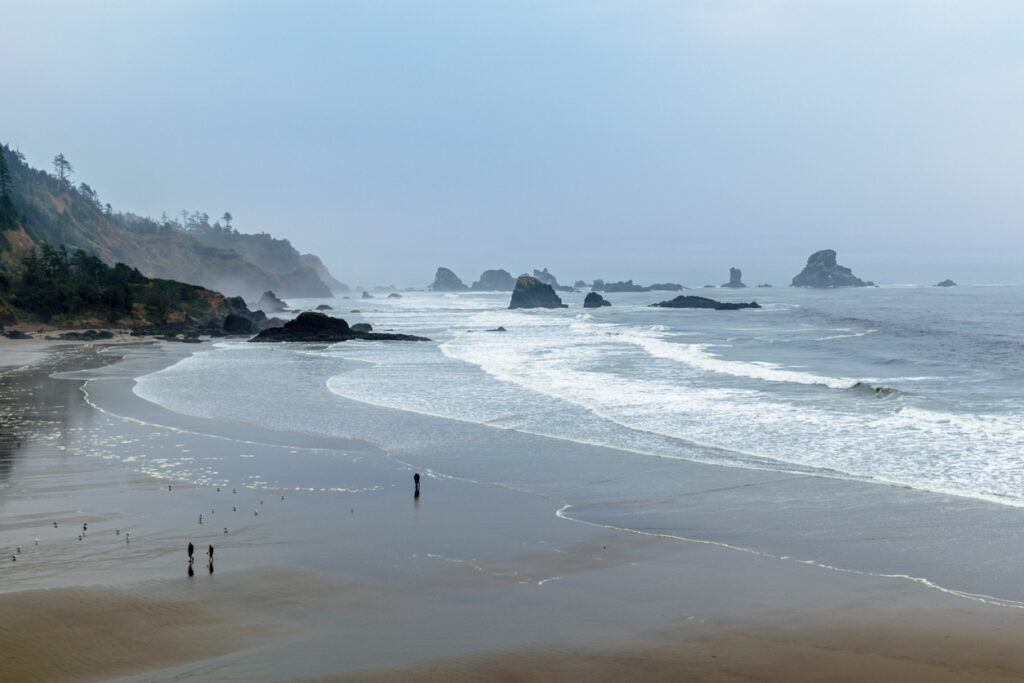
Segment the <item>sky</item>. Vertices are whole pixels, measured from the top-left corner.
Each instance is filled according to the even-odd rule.
[[[1024,282],[1024,3],[938,0],[624,2],[444,2],[83,1],[5,0],[0,11],[0,140],[21,150],[33,166],[49,169],[58,151],[114,209],[157,217],[184,209],[233,214],[235,228],[288,238],[300,251],[317,253],[338,278],[351,284],[426,286],[439,266],[450,267],[469,284],[485,269],[504,268],[515,274],[546,266],[564,282],[592,278],[720,284],[739,266],[747,283],[787,284],[813,251],[831,247],[858,276],[882,282]]]

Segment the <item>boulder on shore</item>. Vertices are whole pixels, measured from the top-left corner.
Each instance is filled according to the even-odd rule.
[[[586,295],[583,305],[584,308],[597,308],[605,306],[611,306],[610,302],[606,300],[599,294],[595,292],[591,292]]]
[[[433,283],[427,289],[438,292],[448,292],[465,291],[469,288],[450,269],[443,267],[439,267],[436,272]]]
[[[729,282],[723,284],[721,287],[726,288],[746,288],[746,285],[741,281],[742,274],[740,269],[732,267],[730,267],[730,277]]]
[[[552,286],[541,282],[536,278],[524,274],[518,278],[510,300],[509,309],[528,308],[567,308],[568,306],[562,303],[561,299],[555,292]]]
[[[281,312],[286,310],[286,306],[285,302],[278,298],[273,291],[269,290],[264,292],[254,307],[257,309],[269,313]]]
[[[821,288],[854,287],[874,286],[874,282],[866,282],[854,276],[850,269],[837,264],[835,250],[827,249],[816,252],[809,257],[806,265],[802,271],[792,279],[791,286],[796,287]]]
[[[749,308],[762,308],[756,302],[744,303],[736,303],[720,302],[709,298],[697,296],[685,296],[681,295],[671,300],[664,301],[649,306],[654,307],[679,308],[701,308],[719,310],[737,310]]]
[[[503,269],[495,269],[491,270],[485,270],[481,275],[478,281],[474,282],[470,288],[473,291],[512,291],[515,286],[515,278],[507,271]]]
[[[334,318],[318,312],[304,312],[293,320],[286,322],[283,326],[265,329],[249,342],[339,342],[357,339],[372,340],[429,341],[427,338],[403,334],[379,333],[357,331],[350,327],[344,319]]]
[[[956,283],[950,279],[946,279],[936,284],[935,286],[940,287],[953,287],[958,285]]]
[[[253,322],[247,318],[230,312],[225,318],[222,327],[224,332],[230,335],[245,335],[252,334],[254,330]]]

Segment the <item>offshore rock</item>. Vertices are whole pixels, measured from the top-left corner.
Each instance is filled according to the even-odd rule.
[[[792,279],[791,286],[796,287],[822,288],[875,286],[873,282],[866,282],[854,276],[849,268],[838,265],[836,261],[836,251],[829,249],[816,252],[809,257],[806,265],[802,271]]]
[[[357,331],[351,328],[345,320],[328,316],[317,312],[304,312],[293,320],[287,322],[281,327],[265,329],[249,342],[338,342],[359,339],[368,340],[431,341],[427,338],[403,334],[379,333]]]
[[[679,296],[671,300],[664,301],[649,306],[654,307],[679,308],[701,308],[719,310],[736,310],[750,308],[762,308],[756,302],[744,303],[734,303],[720,302],[705,297],[695,296]]]
[[[351,330],[358,332],[373,332],[372,324],[363,322],[365,323],[358,323],[351,325]]]
[[[610,293],[637,292],[643,292],[650,291],[650,287],[634,284],[632,280],[623,281],[611,283],[607,283],[600,279],[595,279],[593,286],[593,291],[602,291]]]
[[[934,286],[941,287],[953,287],[958,285],[956,283],[950,279],[946,279],[938,283]]]
[[[522,274],[517,280],[510,301],[509,309],[528,308],[567,308],[567,305],[563,304],[560,298],[555,292],[551,285],[540,282],[537,278]]]
[[[364,299],[371,299],[375,298],[375,297],[364,290],[362,293],[361,298]]]
[[[597,308],[605,306],[611,306],[610,302],[606,300],[599,294],[595,292],[589,292],[585,298],[583,305],[584,308]]]
[[[332,306],[325,304],[321,304],[316,307],[317,312],[318,311],[332,310]]]
[[[485,270],[481,275],[479,280],[473,283],[470,289],[474,291],[512,291],[515,286],[515,280],[508,271],[501,269],[496,269],[492,270]]]
[[[741,279],[742,274],[740,269],[736,268],[730,267],[730,281],[720,286],[724,288],[745,288],[746,286]]]
[[[433,283],[427,289],[438,292],[448,292],[465,291],[469,288],[450,269],[443,267],[439,267],[436,272]]]
[[[654,283],[648,287],[649,290],[654,291],[680,291],[686,288],[680,284],[674,283]]]
[[[556,277],[548,271],[546,267],[542,270],[534,269],[533,276],[542,283],[551,286],[554,290],[571,292],[574,289],[571,287],[559,285]]]
[[[254,326],[251,320],[245,317],[230,312],[225,318],[222,327],[224,332],[230,335],[245,335],[254,333]]]
[[[260,299],[256,304],[255,308],[263,311],[267,313],[281,312],[287,309],[285,302],[278,298],[273,291],[268,290],[264,292]]]
[[[402,295],[396,292],[390,292],[386,298],[391,299],[398,299],[403,298]]]

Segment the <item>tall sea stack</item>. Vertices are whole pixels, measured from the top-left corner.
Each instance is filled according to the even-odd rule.
[[[448,292],[465,291],[469,289],[450,269],[443,267],[439,267],[436,272],[434,280],[428,289],[438,292]]]
[[[850,269],[837,264],[835,250],[827,249],[816,252],[810,256],[804,269],[792,279],[791,286],[796,287],[821,288],[854,287],[874,286],[873,282],[866,282],[854,276]]]
[[[567,308],[568,306],[564,304],[551,286],[541,282],[536,278],[524,274],[518,278],[510,300],[509,309],[528,308]]]
[[[730,280],[721,286],[725,288],[744,288],[747,286],[741,281],[742,274],[740,269],[732,267],[730,267]]]

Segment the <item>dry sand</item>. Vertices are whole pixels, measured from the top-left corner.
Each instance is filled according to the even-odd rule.
[[[0,553],[25,545],[17,563],[0,560],[0,680],[269,680],[767,680],[1024,680],[1024,656],[1018,644],[1024,629],[1024,611],[965,600],[901,580],[835,572],[715,547],[621,533],[557,519],[557,502],[508,490],[446,479],[425,482],[423,498],[411,500],[408,471],[374,447],[307,435],[283,434],[177,416],[134,399],[117,381],[102,382],[106,406],[116,406],[125,416],[97,412],[83,402],[78,381],[48,379],[49,373],[110,362],[93,348],[79,345],[0,379]],[[256,458],[282,457],[276,438],[296,459],[295,449],[333,450],[331,462],[365,481],[372,494],[290,494],[285,502],[263,490],[217,491],[213,486],[164,480],[108,457],[117,449],[176,449],[198,454],[236,449]],[[190,539],[198,546],[194,577],[187,577],[184,547]],[[216,572],[208,575],[201,552],[208,542],[216,544]],[[195,513],[216,508],[216,522],[198,525]],[[86,538],[75,537],[87,521]]]

